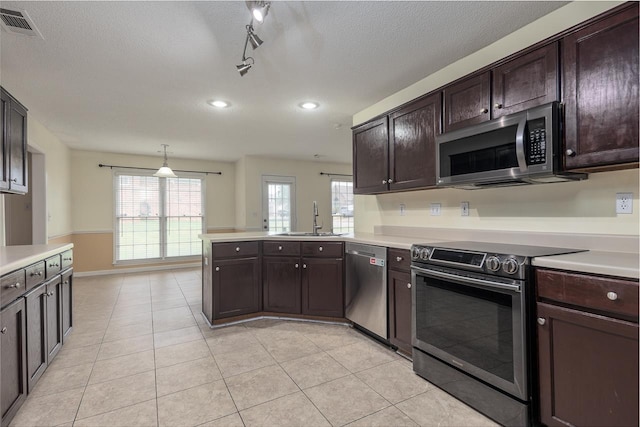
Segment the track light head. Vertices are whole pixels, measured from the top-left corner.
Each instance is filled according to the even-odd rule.
[[[263,44],[263,41],[253,32],[253,28],[250,26],[248,26],[248,35],[249,41],[251,44],[253,50],[257,49],[257,48]]]
[[[250,9],[252,16],[257,22],[262,23],[267,15],[270,7],[270,2],[266,1],[246,1],[247,7]]]
[[[242,64],[236,65],[237,70],[241,76],[244,76],[251,68],[253,64],[253,58],[249,57],[247,58],[243,58],[243,60]],[[249,63],[248,60],[252,60],[252,63]]]

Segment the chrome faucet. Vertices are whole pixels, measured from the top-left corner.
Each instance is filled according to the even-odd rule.
[[[317,223],[317,217],[319,216],[318,211],[317,201],[313,201],[313,233],[314,235],[318,235],[318,229],[322,229],[323,225],[318,226]]]

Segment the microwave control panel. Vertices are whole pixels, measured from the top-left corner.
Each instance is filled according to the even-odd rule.
[[[528,122],[529,133],[527,159],[527,164],[530,165],[542,164],[546,162],[546,136],[545,121],[542,117],[541,119],[532,120]]]

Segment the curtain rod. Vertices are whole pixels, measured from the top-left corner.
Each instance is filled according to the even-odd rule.
[[[156,168],[134,167],[123,166],[103,164],[98,164],[99,167],[107,167],[111,169],[116,168],[128,169],[147,170],[157,170]],[[181,170],[174,169],[172,170],[176,172],[197,173],[203,173],[207,175],[209,174],[222,175],[222,172],[217,171],[215,172],[203,171]]]
[[[352,175],[350,174],[344,174],[332,173],[320,172],[320,175],[335,176],[341,176],[348,177],[352,177]]]

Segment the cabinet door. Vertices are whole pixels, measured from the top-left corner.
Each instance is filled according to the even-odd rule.
[[[302,280],[302,314],[334,317],[344,317],[344,298],[343,259],[317,258],[302,258],[303,267]]]
[[[8,115],[9,99],[4,90],[0,90],[0,191],[6,191],[9,187],[9,166],[8,164],[9,150],[7,134],[9,126],[8,125]]]
[[[0,407],[2,419],[2,426],[7,426],[22,404],[27,394],[26,359],[26,319],[24,298],[17,301],[4,309],[0,313]]]
[[[65,339],[71,331],[73,326],[73,275],[71,270],[62,275],[61,293],[62,291],[62,338],[64,343]]]
[[[444,131],[447,132],[474,124],[490,120],[490,71],[471,77],[447,87],[443,90],[444,100]]]
[[[17,103],[13,101],[9,103],[9,128],[8,132],[9,146],[9,172],[10,176],[9,191],[13,192],[24,193],[28,192],[27,173],[27,110]]]
[[[388,270],[388,277],[389,322],[390,342],[405,352],[412,354],[411,311],[412,307],[411,284],[411,277],[410,273]]]
[[[60,350],[62,343],[62,285],[61,278],[59,277],[46,284],[47,301],[46,304],[47,308],[46,312],[47,322],[47,343],[48,363],[50,364]]]
[[[436,185],[435,144],[435,136],[441,133],[441,93],[437,93],[409,105],[389,116],[390,139],[389,144],[389,162],[390,174],[389,189],[394,190],[431,187]]]
[[[47,339],[47,328],[48,324],[47,309],[47,286],[43,284],[27,294],[25,299],[26,305],[27,333],[27,362],[28,390],[31,391],[47,367],[47,358],[48,354]]]
[[[260,274],[260,263],[258,258],[240,258],[242,259],[214,260],[213,265],[213,295],[214,319],[222,318],[257,312],[261,310],[262,284]]]
[[[264,311],[274,312],[297,313],[301,313],[301,287],[300,283],[301,277],[301,262],[299,257],[263,257],[263,275]]]
[[[556,42],[518,57],[498,67],[493,70],[493,95],[492,118],[496,118],[521,111],[558,100],[559,96],[558,61],[558,43]]]
[[[544,324],[538,326],[541,421],[549,426],[584,425],[629,426],[638,424],[638,325],[629,322],[541,303],[537,303],[539,323],[544,319]]]
[[[354,189],[354,194],[372,194],[386,191],[388,188],[389,169],[388,164],[388,127],[387,118],[386,117],[364,124],[353,130],[353,167]]]
[[[566,147],[568,154],[565,158],[566,169],[586,169],[638,161],[639,127],[639,45],[638,6],[636,2],[632,7],[589,26],[563,39],[564,94],[566,125]]]

